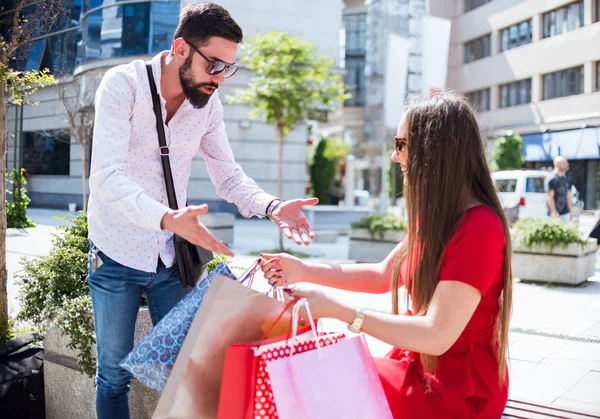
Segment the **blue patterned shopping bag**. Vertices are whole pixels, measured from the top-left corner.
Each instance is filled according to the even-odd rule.
[[[158,391],[163,391],[176,359],[196,314],[210,286],[215,275],[221,275],[238,280],[225,263],[221,263],[209,273],[207,277],[195,287],[153,328],[151,332],[140,341],[119,365],[131,373],[143,384]]]

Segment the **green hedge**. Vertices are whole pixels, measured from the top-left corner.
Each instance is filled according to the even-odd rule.
[[[553,248],[557,246],[562,247],[567,247],[570,243],[584,244],[588,241],[582,237],[575,226],[569,225],[558,219],[525,218],[517,222],[514,226],[515,240],[529,248],[536,246],[545,245]]]
[[[351,224],[352,229],[364,228],[367,229],[373,238],[377,235],[382,239],[383,239],[385,231],[406,231],[407,227],[406,222],[402,219],[397,217],[392,214],[370,214],[358,221]]]

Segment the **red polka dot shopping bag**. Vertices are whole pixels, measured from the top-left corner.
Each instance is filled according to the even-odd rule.
[[[269,362],[289,356],[292,349],[296,354],[311,351],[317,348],[317,344],[322,347],[345,340],[345,333],[318,333],[316,337],[311,331],[313,329],[309,326],[293,333],[287,333],[275,338],[242,344],[230,345],[226,352],[218,415],[218,419],[270,419],[279,417],[274,401],[267,366]],[[292,334],[296,335],[293,346],[291,342]]]

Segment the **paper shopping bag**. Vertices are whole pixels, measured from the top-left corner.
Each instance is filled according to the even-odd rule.
[[[251,289],[226,277],[216,275],[196,315],[153,415],[153,419],[215,418],[217,414],[221,381],[226,349],[229,345],[259,340],[272,323],[276,325],[270,336],[289,332],[290,315],[286,314],[276,321],[285,307],[283,303]]]
[[[245,419],[267,419],[278,418],[266,366],[268,362],[290,355],[291,346],[289,342],[290,334],[286,334],[275,338],[243,344],[232,345],[227,348],[219,404],[218,419],[228,419],[232,418]],[[314,350],[318,340],[320,346],[325,346],[342,341],[345,337],[345,333],[320,333],[317,339],[311,332],[312,327],[308,326],[299,332],[293,346],[295,352],[299,353]]]
[[[220,275],[227,277],[229,281],[237,279],[225,264],[221,263],[214,268],[205,279],[198,283],[170,312],[165,315],[157,325],[153,327],[152,331],[140,341],[120,364],[125,369],[134,375],[143,384],[157,391],[162,391],[165,385],[197,311],[203,300],[215,276]]]
[[[290,356],[285,356],[279,359],[268,361],[266,367],[269,377],[279,418],[284,419],[329,419],[333,418],[356,419],[393,419],[376,367],[363,335],[359,335],[314,350],[301,353],[292,352]]]

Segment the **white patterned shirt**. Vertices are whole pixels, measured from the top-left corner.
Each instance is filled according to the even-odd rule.
[[[175,262],[172,232],[161,229],[160,224],[163,216],[169,209],[159,149],[155,115],[144,61],[137,60],[128,64],[115,67],[107,71],[97,91],[95,101],[95,119],[90,176],[90,194],[88,212],[89,237],[96,247],[112,259],[128,267],[147,272],[156,272],[159,256],[167,268]],[[208,172],[219,196],[231,203],[235,203],[243,217],[264,216],[268,205],[275,197],[265,192],[250,178],[235,161],[226,133],[223,118],[223,107],[217,94],[213,94],[207,105],[201,109],[195,109],[186,99],[165,127],[166,142],[169,146],[171,168],[179,209],[186,205],[186,190],[190,176],[193,156],[199,151],[207,166]],[[163,52],[152,59],[153,73],[161,101],[163,122],[166,116],[165,101],[160,91],[161,59],[167,52]]]

